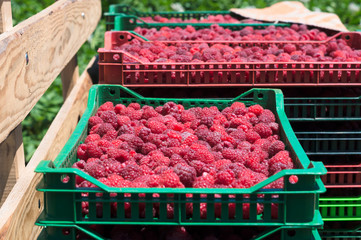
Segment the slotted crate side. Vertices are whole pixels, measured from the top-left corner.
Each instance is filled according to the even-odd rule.
[[[100,235],[92,230],[90,230],[88,226],[59,224],[59,225],[50,226],[46,226],[37,240],[71,240],[76,239],[79,234],[98,240],[105,240],[110,239]],[[298,239],[317,240],[322,240],[317,230],[313,228],[305,228],[298,226],[289,226],[285,227],[273,228],[262,232],[248,240],[267,240],[270,236],[271,239],[286,240]]]
[[[124,32],[106,32],[105,37],[105,47],[98,50],[99,54],[99,83],[104,84],[119,84],[130,87],[226,87],[239,86],[250,87],[255,86],[270,87],[291,86],[295,87],[316,86],[361,86],[361,62],[251,62],[215,63],[144,63],[135,57],[121,50],[118,50],[120,45],[132,40],[134,37]],[[352,48],[361,49],[361,33],[347,33],[347,38],[345,34],[340,35]],[[239,42],[237,43],[228,43],[229,45],[240,44],[247,44]],[[266,46],[267,42],[259,44]],[[139,38],[141,42],[146,40]],[[166,43],[172,45],[176,43]]]
[[[250,225],[280,226],[293,223],[299,225],[322,225],[317,205],[319,193],[325,192],[319,176],[325,173],[322,163],[316,163],[310,162],[297,141],[283,111],[283,97],[279,90],[264,90],[258,89],[252,90],[232,100],[196,99],[163,99],[145,98],[119,85],[98,85],[91,89],[87,110],[80,121],[78,126],[66,145],[55,161],[53,166],[47,160],[37,167],[37,172],[44,172],[44,181],[37,189],[44,192],[46,203],[46,216],[39,221],[40,224],[49,224],[61,221],[76,223],[121,224],[135,223],[140,224],[153,224],[214,225]],[[99,105],[107,101],[126,104],[137,102],[142,105],[147,104],[155,106],[163,104],[168,101],[173,101],[181,104],[186,108],[197,106],[209,106],[214,105],[222,109],[236,101],[240,101],[244,98],[249,99],[250,95],[252,100],[244,101],[247,105],[259,103],[274,112],[280,125],[280,134],[292,156],[298,169],[284,170],[249,189],[196,189],[192,188],[180,189],[139,189],[133,188],[121,189],[108,187],[78,169],[64,168],[69,167],[76,161],[76,153],[77,147],[84,139],[87,133],[87,122],[90,116],[94,114]],[[75,189],[75,179],[76,174],[100,187],[100,189]],[[280,189],[262,190],[261,188],[281,177],[284,177],[285,189],[280,191]],[[81,202],[89,202],[89,215],[84,217],[82,213]],[[167,204],[174,204],[174,218],[167,218]],[[205,218],[200,215],[200,203],[207,203],[207,214]],[[297,175],[301,184],[291,184],[287,181],[290,175]],[[153,204],[160,202],[159,216],[153,217]],[[264,205],[264,212],[262,216],[257,214],[257,203]],[[193,210],[190,217],[186,211],[188,204],[193,204]],[[125,212],[123,205],[129,201],[131,206],[129,212]],[[62,183],[61,178],[66,174],[70,179],[67,184]],[[117,206],[116,214],[111,214],[112,203]],[[96,202],[103,203],[103,210],[97,209]],[[82,197],[81,192],[88,192],[88,197]],[[60,212],[57,203],[65,207]],[[220,199],[213,195],[217,193],[221,195]],[[101,212],[100,217],[96,216],[97,210]],[[145,193],[145,197],[138,196],[139,193]],[[243,208],[249,209],[249,213],[243,211]],[[249,198],[245,198],[244,194],[250,194]],[[146,204],[139,210],[141,203]],[[264,198],[256,194],[265,194]],[[303,209],[297,207],[302,203]],[[207,197],[200,195],[208,193]],[[236,213],[229,215],[228,211]],[[151,194],[158,193],[159,197]],[[103,193],[102,197],[96,193]],[[235,197],[228,196],[235,193]],[[272,196],[276,194],[280,195],[278,197]],[[129,97],[124,97],[125,92]],[[112,193],[118,193],[114,197]],[[193,194],[191,197],[187,193]],[[278,209],[274,207],[278,204]]]

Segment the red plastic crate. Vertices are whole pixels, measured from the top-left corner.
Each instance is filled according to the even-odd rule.
[[[326,165],[327,173],[326,175],[321,176],[321,178],[327,189],[334,188],[361,188],[361,166],[360,164],[358,165]]]
[[[105,48],[98,49],[99,55],[99,83],[104,84],[119,84],[130,87],[207,87],[254,86],[270,86],[274,87],[287,86],[361,86],[361,62],[275,62],[205,63],[143,63],[138,59],[121,50],[118,50],[121,45],[132,40],[135,36],[126,32],[106,32],[105,37]],[[326,41],[314,41],[254,42],[221,42],[231,45],[237,45],[267,47],[270,44],[286,44],[291,42],[294,44],[323,44],[332,39],[332,37]],[[355,49],[361,49],[361,33],[341,33],[333,36],[343,38],[349,46]],[[134,63],[123,62],[124,55],[134,60]],[[212,41],[210,44],[221,43]],[[167,44],[174,44],[174,42],[167,42]]]

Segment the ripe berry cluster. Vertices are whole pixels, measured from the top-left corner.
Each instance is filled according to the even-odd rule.
[[[258,21],[253,20],[249,19],[241,20],[241,21],[234,18],[227,14],[228,15],[223,15],[217,14],[219,15],[209,15],[200,19],[186,19],[171,17],[173,18],[168,18],[162,17],[158,15],[153,17],[142,17],[141,19],[144,21],[148,23],[258,23]]]
[[[252,27],[246,27],[241,30],[236,30],[232,31],[231,29],[224,28],[214,23],[210,28],[200,29],[196,30],[193,26],[188,26],[184,29],[177,27],[176,28],[162,27],[159,31],[154,28],[145,28],[137,27],[134,31],[152,41],[193,41],[197,40],[210,41],[303,41],[312,40],[319,41],[326,40],[328,37],[326,33],[316,29],[308,29],[306,25],[300,25],[294,24],[290,27],[281,27],[269,26],[264,29],[256,29]]]
[[[156,108],[149,106],[141,106],[137,103],[131,103],[127,107],[121,104],[115,106],[110,101],[100,106],[95,116],[89,118],[89,127],[90,131],[84,143],[78,147],[77,154],[80,161],[75,163],[74,167],[79,168],[108,185],[114,187],[160,187],[181,188],[185,187],[204,188],[247,188],[252,186],[283,169],[293,169],[293,162],[278,135],[279,127],[272,112],[258,105],[247,107],[242,102],[236,102],[220,112],[217,107],[191,108],[187,110],[181,105],[170,102]],[[78,184],[82,186],[83,182],[80,178]]]
[[[326,44],[280,44],[276,43],[256,46],[248,46],[235,44],[205,43],[186,43],[188,42],[170,44],[159,42],[142,42],[136,39],[134,39],[128,43],[121,46],[120,49],[127,52],[141,61],[145,63],[151,63],[200,62],[344,62],[361,61],[361,50],[354,50],[342,39],[333,40]],[[133,62],[135,61],[125,56],[125,61]]]

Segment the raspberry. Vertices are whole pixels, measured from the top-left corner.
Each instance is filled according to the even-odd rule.
[[[186,110],[182,112],[181,116],[181,120],[183,123],[187,122],[191,122],[195,120],[196,120],[196,118],[195,114],[188,110]]]
[[[246,141],[244,141],[240,142],[237,146],[237,150],[238,149],[246,151],[249,151],[251,149],[252,145],[252,144]]]
[[[131,120],[128,116],[122,115],[118,115],[117,118],[117,122],[118,126],[122,126],[125,125],[130,124]]]
[[[139,137],[144,141],[146,140],[148,136],[151,132],[151,130],[149,128],[145,127],[144,127],[139,131],[138,136]]]
[[[213,188],[214,186],[215,180],[213,176],[207,173],[203,173],[202,176],[196,178],[194,182],[193,183],[193,188]]]
[[[200,149],[200,150],[193,152],[192,156],[191,157],[192,160],[196,160],[201,161],[207,164],[215,162],[214,161],[214,157],[208,150]]]
[[[196,170],[192,167],[187,165],[182,164],[178,164],[174,167],[174,171],[178,176],[180,180],[184,185],[186,187],[191,187],[197,175],[197,174]]]
[[[177,174],[172,171],[165,171],[160,175],[161,179],[160,178],[160,183],[166,187],[173,188],[180,188],[184,187],[179,178]]]
[[[279,130],[279,125],[277,123],[273,122],[271,123],[269,123],[268,126],[272,129],[273,133],[274,134],[278,134]]]
[[[147,127],[151,130],[152,133],[159,134],[164,132],[167,128],[163,123],[155,121],[150,121],[147,123]]]
[[[260,115],[258,119],[259,119],[260,122],[266,123],[270,123],[275,122],[275,117],[273,113],[271,113],[273,112],[267,109],[264,109],[264,110],[261,115]]]
[[[115,113],[118,114],[122,114],[120,113],[126,109],[126,108],[127,107],[122,104],[117,104],[114,108]]]
[[[268,152],[271,145],[271,141],[270,141],[267,139],[258,139],[254,144],[252,147],[253,151],[255,146],[259,146],[262,150],[263,151]]]
[[[97,143],[96,143],[90,142],[92,143],[87,144],[87,157],[92,158],[99,158],[103,155],[103,151],[98,147]]]
[[[243,109],[246,107],[244,103],[240,102],[236,102],[232,103],[232,104],[230,108],[233,109],[233,110],[238,108]]]
[[[293,44],[286,44],[284,47],[284,51],[289,54],[290,54],[295,51],[296,51],[296,46]]]
[[[246,135],[244,131],[240,129],[235,130],[237,131],[233,131],[232,133],[228,134],[233,138],[237,140],[242,141],[246,140]]]
[[[129,180],[131,181],[135,179],[140,176],[141,176],[142,172],[142,169],[137,165],[126,165],[122,170],[121,168],[120,174],[125,180]]]
[[[107,102],[103,104],[98,108],[98,112],[107,111],[114,111],[114,106],[112,102]]]
[[[135,110],[140,110],[141,107],[140,106],[138,103],[130,103],[128,106],[128,108],[133,108]]]
[[[144,111],[143,112],[142,119],[148,119],[154,117],[156,117],[160,114],[158,113],[157,113],[153,107],[149,106],[145,108],[144,106],[143,109]]]
[[[264,123],[259,123],[254,126],[254,131],[258,133],[259,134],[261,138],[266,138],[272,135],[272,130],[269,126]]]
[[[263,112],[264,108],[263,110],[263,107],[257,104],[258,105],[253,105],[248,108],[248,111],[255,114],[256,116],[260,116]]]
[[[216,132],[212,133],[211,131],[206,138],[206,140],[212,147],[222,142],[221,136],[223,136],[220,133]]]
[[[142,147],[141,153],[145,155],[149,154],[148,153],[157,149],[157,146],[155,144],[151,143],[145,143]]]
[[[193,135],[189,133],[185,134],[183,134],[181,135],[183,140],[182,144],[185,144],[189,146],[191,145],[198,140],[198,137],[195,135]],[[182,136],[187,136],[185,137]]]
[[[113,125],[112,126],[116,129],[118,126],[117,120],[117,116],[115,112],[113,111],[103,111],[102,113],[101,111],[100,117],[105,123],[109,123]]]
[[[271,144],[268,151],[270,157],[272,157],[279,152],[284,150],[285,148],[285,146],[283,142],[278,140],[277,140],[272,143]]]
[[[170,166],[174,166],[173,167],[180,163],[181,164],[187,164],[187,163],[180,155],[176,154],[172,154],[170,158]]]
[[[206,164],[200,161],[195,160],[197,161],[192,161],[190,162],[190,166],[194,167],[197,173],[197,177],[198,176],[202,175],[203,171],[202,170],[203,168]]]
[[[112,124],[108,123],[103,123],[102,125],[101,123],[96,132],[96,133],[102,137],[109,131],[113,131],[115,130]]]
[[[151,175],[150,177],[149,175],[148,181],[145,183],[149,186],[147,187],[160,187],[160,185],[161,177],[158,175]]]
[[[104,136],[103,134],[102,140],[104,140],[111,141],[116,140],[117,136],[118,136],[118,132],[114,130],[110,130],[112,131],[108,131]]]
[[[216,181],[215,183],[219,184],[230,185],[235,179],[234,172],[231,170],[228,170],[224,171],[219,171],[216,175]]]
[[[251,143],[253,143],[262,137],[257,133],[257,132],[253,130],[250,130],[246,132],[246,140]]]
[[[86,160],[88,158],[87,153],[87,145],[85,144],[80,144],[78,147],[77,152],[77,156],[79,159]]]
[[[242,152],[239,150],[238,150],[227,148],[222,151],[222,154],[225,159],[228,159],[232,161],[233,162],[237,162],[241,160],[242,158]]]
[[[145,165],[140,165],[141,171],[142,169],[142,174],[145,175],[151,175],[155,174],[154,171]]]
[[[120,176],[116,174],[112,174],[110,175],[109,175],[107,179],[108,181],[109,186],[113,187],[117,187],[121,181],[125,180]]]
[[[232,163],[231,161],[226,159],[221,159],[223,160],[219,160],[214,163],[215,166],[217,170],[221,169],[228,165]]]
[[[85,164],[84,170],[90,175],[95,178],[98,179],[98,178],[107,177],[107,175],[105,167],[102,165],[101,164],[99,160],[95,161],[93,161]]]
[[[105,168],[107,173],[109,174],[113,174],[114,173],[119,174],[122,167],[120,162],[117,161],[111,158],[109,159],[102,160],[101,158],[102,163]]]
[[[132,120],[138,120],[142,119],[143,111],[141,110],[137,110],[133,111],[132,110],[129,114],[128,112],[128,117]]]
[[[102,124],[104,122],[100,117],[96,116],[93,116],[89,118],[88,124],[90,129],[96,125],[98,124]]]
[[[130,156],[128,152],[124,150],[120,149],[111,148],[109,149],[108,149],[107,153],[110,159],[111,158],[112,158],[122,163],[127,161],[130,160]]]

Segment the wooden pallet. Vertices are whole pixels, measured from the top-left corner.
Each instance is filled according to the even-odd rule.
[[[44,10],[13,27],[10,0],[0,0],[0,54],[0,205],[0,240],[35,239],[41,231],[40,227],[33,225],[43,209],[43,195],[35,189],[43,175],[34,173],[35,168],[41,160],[54,160],[70,136],[86,107],[88,89],[92,86],[92,80],[86,69],[79,78],[76,53],[81,46],[95,29],[101,16],[101,0],[59,0]],[[25,166],[22,136],[21,123],[44,93],[60,73],[62,78],[64,103],[29,163]],[[87,67],[93,65],[93,58]]]

